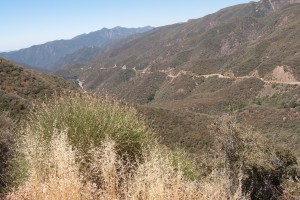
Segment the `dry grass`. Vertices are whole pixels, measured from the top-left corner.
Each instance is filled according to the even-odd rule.
[[[227,199],[227,185],[224,173],[215,171],[206,179],[201,181],[189,181],[183,175],[182,171],[173,169],[172,163],[170,155],[163,154],[158,146],[150,151],[143,152],[144,163],[135,163],[136,166],[134,171],[127,171],[128,167],[134,167],[125,165],[118,158],[115,147],[115,142],[110,139],[105,139],[99,148],[91,150],[91,171],[82,173],[80,171],[80,164],[76,158],[76,150],[68,142],[66,131],[61,131],[55,130],[49,143],[40,140],[28,133],[24,138],[24,150],[28,164],[29,174],[28,180],[20,187],[7,196],[8,200],[25,199],[35,200],[48,199],[52,200],[63,199],[125,199],[139,200],[144,199],[168,199],[172,200],[187,199]],[[229,199],[237,199],[235,196]],[[93,180],[89,179],[93,175]]]
[[[79,166],[75,161],[75,152],[68,143],[67,136],[65,131],[59,132],[56,130],[49,144],[37,138],[36,135],[28,134],[24,137],[24,148],[21,148],[24,152],[28,167],[28,180],[16,191],[8,195],[8,199],[80,199],[81,195],[81,191],[83,187],[80,180]]]
[[[256,198],[269,193],[273,196],[282,193],[274,193],[274,188],[284,192],[284,197],[297,196],[297,185],[293,184],[283,191],[280,185],[273,185],[272,179],[278,177],[280,184],[285,175],[289,175],[288,169],[293,169],[294,157],[287,152],[282,151],[255,133],[250,129],[238,125],[228,116],[223,117],[215,132],[217,139],[214,148],[215,164],[208,175],[199,179],[189,179],[185,172],[192,168],[175,153],[157,143],[144,124],[136,115],[135,110],[107,99],[97,99],[92,96],[81,96],[76,95],[71,98],[62,97],[37,109],[28,124],[23,128],[23,135],[20,140],[19,151],[24,173],[16,178],[25,180],[12,191],[5,197],[10,200],[21,199],[27,200],[60,199],[64,200],[69,199],[90,199],[103,200],[109,199],[142,200],[165,200],[197,199],[228,200]]]
[[[134,141],[136,134],[135,130],[143,130],[137,133],[146,132],[143,123],[139,124],[130,109],[115,103],[102,100],[102,107],[96,104],[100,102],[90,97],[76,97],[72,99],[57,100],[52,104],[44,105],[42,111],[36,111],[35,117],[24,127],[19,151],[21,156],[19,159],[23,159],[22,164],[26,169],[26,174],[19,178],[25,177],[25,181],[9,193],[6,198],[10,200],[20,199],[37,200],[45,199],[49,200],[66,199],[95,199],[99,200],[110,199],[146,200],[151,199],[168,199],[172,200],[187,199],[240,199],[242,195],[241,190],[237,190],[236,194],[232,195],[228,194],[228,179],[224,170],[216,170],[203,180],[190,180],[183,174],[187,164],[181,160],[173,153],[153,140],[144,141],[143,145],[138,145],[138,151],[127,151],[126,146],[121,146],[120,140],[123,136],[117,135],[126,133],[127,141]],[[101,113],[98,109],[102,109],[102,113],[112,121],[105,121],[107,126],[114,130],[103,129],[101,139],[95,136],[90,138],[91,134],[87,130],[91,131],[97,130],[101,134],[98,127],[102,127],[103,119],[99,117]],[[85,136],[77,132],[79,128],[86,131],[88,141],[93,140],[99,143],[91,143],[89,147],[82,151],[82,144],[87,147],[87,143],[75,143],[73,138],[80,139]],[[89,120],[98,120],[94,122],[82,121],[82,127],[78,124],[81,118],[74,121],[77,117],[90,117]],[[74,115],[81,115],[70,118],[70,112]],[[132,156],[131,152],[135,152],[139,156]],[[88,129],[91,125],[94,129]],[[121,154],[120,150],[125,150]],[[63,113],[57,111],[65,111]]]
[[[299,199],[300,195],[300,184],[299,180],[297,181],[293,180],[289,179],[291,180],[287,180],[284,184],[284,188],[285,188],[283,195],[281,199],[284,200],[295,200]]]

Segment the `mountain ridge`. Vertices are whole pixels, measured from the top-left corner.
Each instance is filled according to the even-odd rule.
[[[102,54],[96,60],[91,62],[86,68],[98,68],[111,68],[114,66],[127,66],[127,71],[136,67],[137,70],[164,70],[169,67],[179,67],[184,69],[177,69],[182,70],[192,71],[196,73],[205,74],[215,73],[219,72],[224,73],[230,73],[230,67],[237,76],[244,76],[255,72],[255,67],[263,65],[256,70],[261,78],[273,70],[266,68],[264,63],[271,62],[272,65],[278,62],[275,55],[271,60],[265,58],[269,55],[262,56],[258,54],[264,51],[260,46],[270,45],[272,52],[276,50],[272,42],[274,37],[266,32],[271,33],[277,37],[287,37],[282,32],[286,25],[289,21],[286,17],[281,17],[277,14],[273,17],[263,17],[255,18],[246,16],[241,18],[234,19],[230,22],[219,22],[219,19],[224,19],[224,9],[221,13],[211,17],[214,20],[208,21],[206,17],[186,23],[163,27],[146,34],[144,37],[138,38],[130,43]],[[92,76],[89,75],[88,71],[83,70],[82,78],[91,82]],[[256,10],[256,5],[246,4],[248,5],[242,5],[242,9],[246,9],[251,8],[249,13],[252,15],[251,10]],[[297,61],[297,55],[294,59],[281,64],[290,66]],[[298,30],[294,30],[288,34],[295,38]],[[263,58],[264,62],[259,63],[259,59],[255,59],[256,55]],[[291,44],[291,48],[297,53],[296,44]],[[292,65],[296,77],[299,70]],[[296,25],[291,23],[292,31]],[[222,24],[217,26],[215,21]],[[285,53],[287,58],[289,58],[288,53]],[[275,52],[280,55],[283,52]],[[295,20],[294,16],[290,21]],[[296,12],[297,8],[295,8],[293,12]],[[273,18],[278,18],[275,22]],[[204,23],[207,28],[203,28]],[[265,23],[266,18],[269,22]],[[238,57],[238,60],[232,57]],[[227,63],[222,61],[226,59]],[[213,63],[214,67],[210,67]],[[255,44],[260,42],[260,45]],[[287,45],[282,44],[283,47]]]
[[[73,53],[78,50],[84,47],[88,46],[92,46],[103,47],[111,42],[116,39],[124,38],[133,34],[143,33],[152,29],[153,28],[149,26],[139,28],[129,28],[117,27],[110,29],[104,28],[100,30],[76,36],[71,39],[67,40],[57,40],[38,45],[34,45],[28,48],[10,52],[6,52],[0,53],[0,56],[18,63],[29,65],[42,70],[52,71],[58,68],[57,66],[53,66],[53,64],[65,55]]]
[[[300,152],[297,146],[300,142],[299,132],[300,128],[297,122],[300,118],[299,112],[300,98],[300,54],[299,50],[300,32],[300,4],[286,4],[275,11],[270,11],[261,6],[262,1],[229,7],[199,19],[190,20],[185,23],[175,24],[157,28],[127,42],[116,44],[113,49],[109,46],[94,59],[83,65],[64,69],[78,78],[84,89],[100,93],[105,92],[125,101],[139,104],[151,109],[155,109],[159,112],[173,112],[190,113],[213,117],[229,113],[264,133],[270,135],[276,140],[286,141],[287,135],[295,139],[288,144],[296,149],[300,158]],[[173,129],[175,135],[180,133]],[[162,126],[168,126],[161,122]],[[204,128],[201,132],[205,132]]]

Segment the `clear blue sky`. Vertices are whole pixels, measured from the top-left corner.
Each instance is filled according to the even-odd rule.
[[[58,39],[69,39],[80,34],[98,30],[104,27],[111,28],[116,26],[131,27],[140,27],[148,25],[155,26],[161,26],[174,23],[187,21],[189,19],[199,18],[206,15],[214,12],[222,8],[237,4],[250,2],[247,0],[153,0],[0,0],[0,23],[1,27],[0,34],[0,52],[5,51],[14,50]]]

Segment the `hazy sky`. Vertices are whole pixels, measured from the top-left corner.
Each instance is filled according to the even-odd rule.
[[[0,52],[19,49],[46,42],[58,39],[69,39],[80,34],[98,30],[104,27],[111,28],[116,26],[131,27],[140,27],[148,25],[155,26],[161,26],[174,23],[187,21],[189,19],[195,19],[217,11],[222,8],[237,4],[250,2],[247,0],[154,0],[0,0],[0,23],[1,27],[0,34]]]

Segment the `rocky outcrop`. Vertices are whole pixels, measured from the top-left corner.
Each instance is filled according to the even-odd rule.
[[[284,7],[285,6],[292,4],[299,3],[300,3],[300,0],[261,0],[259,3],[259,7],[264,10],[267,14],[273,12],[274,12]]]

